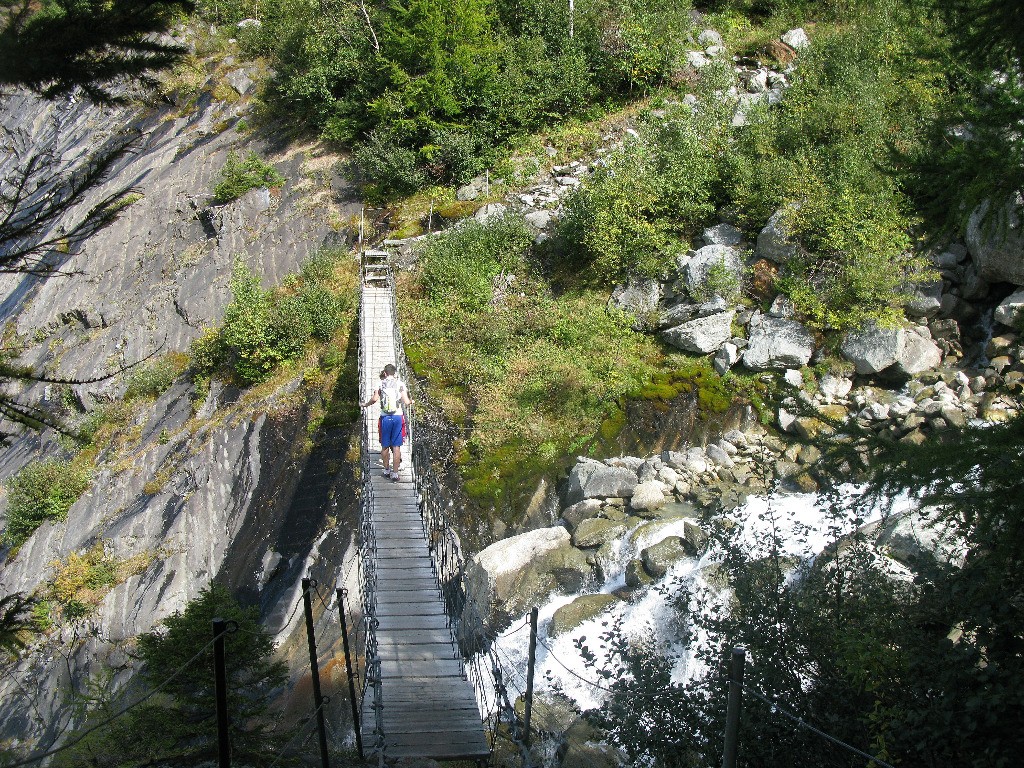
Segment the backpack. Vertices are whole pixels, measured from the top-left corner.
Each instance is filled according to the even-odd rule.
[[[392,377],[388,377],[381,382],[380,391],[380,404],[381,412],[385,414],[394,414],[399,412],[399,404],[402,385],[399,379]]]

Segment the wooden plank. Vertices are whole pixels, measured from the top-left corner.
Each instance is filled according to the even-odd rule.
[[[428,629],[420,630],[407,630],[400,632],[394,632],[390,630],[378,631],[377,636],[379,648],[391,645],[433,645],[451,641],[451,630]]]

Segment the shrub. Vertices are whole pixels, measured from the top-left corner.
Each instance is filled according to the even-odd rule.
[[[917,222],[898,176],[883,164],[894,146],[913,146],[936,100],[939,87],[930,74],[919,70],[909,42],[911,22],[896,5],[880,4],[841,32],[820,36],[797,70],[794,84],[778,107],[753,111],[749,128],[742,132],[735,156],[733,198],[754,228],[762,225],[775,209],[786,208],[786,226],[801,246],[796,258],[785,266],[777,284],[790,296],[798,310],[820,327],[847,327],[871,318],[891,321],[900,315],[905,285],[923,279],[924,261],[913,254],[908,233]]]
[[[174,380],[184,367],[184,362],[178,355],[168,355],[147,365],[134,368],[129,376],[124,398],[126,400],[141,398],[156,398],[172,385]]]
[[[213,192],[213,202],[221,205],[235,200],[249,190],[262,187],[274,187],[283,185],[286,179],[272,166],[266,163],[253,151],[242,161],[235,152],[231,151],[221,172],[221,177]]]
[[[532,243],[533,233],[521,218],[509,215],[482,223],[472,219],[444,236],[429,241],[421,254],[421,278],[428,295],[436,301],[449,301],[467,308],[479,308],[489,303],[493,297],[492,281],[503,271],[514,272],[521,266],[523,256]]]
[[[392,197],[410,194],[426,184],[426,176],[419,166],[419,159],[416,152],[400,144],[394,132],[386,129],[377,129],[370,133],[366,140],[355,145],[353,152],[354,163],[360,178],[371,184],[370,195],[379,199],[387,199]]]
[[[89,486],[89,474],[87,469],[80,465],[69,461],[53,459],[33,462],[27,465],[6,482],[8,494],[7,523],[4,533],[4,543],[13,546],[20,546],[46,520],[65,520],[71,506]]]

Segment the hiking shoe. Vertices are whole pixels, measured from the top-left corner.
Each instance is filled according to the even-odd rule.
[[[393,471],[390,476],[393,481],[397,482],[401,479],[398,473]]]
[[[389,468],[384,468],[383,473],[383,477],[386,478],[391,478],[392,474]]]

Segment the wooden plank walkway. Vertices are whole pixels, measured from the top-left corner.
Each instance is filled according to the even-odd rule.
[[[370,454],[372,503],[370,514],[376,540],[376,616],[380,624],[376,634],[381,663],[384,738],[386,758],[483,759],[490,754],[474,693],[456,653],[419,514],[410,443],[403,447],[399,482],[384,478],[379,456],[378,403],[364,412]],[[361,395],[365,400],[379,385],[379,373],[387,363],[397,364],[392,321],[392,290],[388,287],[367,284],[361,291],[363,369],[360,373]],[[374,719],[369,690],[362,725],[364,743],[373,744]]]

